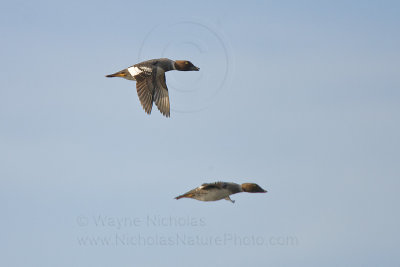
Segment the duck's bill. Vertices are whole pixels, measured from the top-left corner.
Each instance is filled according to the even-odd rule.
[[[192,69],[194,71],[198,71],[201,69],[199,67],[193,66]]]

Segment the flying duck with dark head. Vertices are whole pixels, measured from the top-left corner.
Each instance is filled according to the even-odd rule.
[[[153,59],[139,63],[115,73],[114,74],[106,75],[106,77],[121,77],[130,80],[136,81],[137,93],[142,106],[146,113],[150,115],[154,102],[161,113],[166,117],[170,117],[170,104],[168,90],[165,77],[165,72],[173,70],[184,71],[199,71],[199,68],[193,65],[190,61],[184,60],[178,60],[174,61],[167,58],[162,58],[158,59]]]
[[[213,183],[205,183],[198,187],[182,195],[175,197],[175,199],[187,198],[191,198],[202,201],[215,201],[223,199],[230,201],[234,204],[234,200],[231,200],[230,195],[242,192],[255,193],[266,193],[267,191],[263,189],[258,185],[254,183],[247,183],[239,184],[228,182],[217,182]]]

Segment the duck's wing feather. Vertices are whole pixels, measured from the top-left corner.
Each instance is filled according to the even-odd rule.
[[[201,185],[201,189],[213,189],[213,188],[217,189],[221,189],[226,188],[226,183],[222,182],[216,182],[214,183],[205,183]]]
[[[169,117],[170,115],[170,107],[168,91],[165,78],[165,72],[157,72],[158,67],[151,68],[148,66],[142,66],[138,64],[134,66],[141,70],[141,72],[135,76],[137,82],[136,87],[140,102],[145,111],[149,114],[151,113],[153,101],[155,102],[157,107],[164,116]]]
[[[167,117],[170,117],[170,105],[169,98],[168,89],[166,84],[165,73],[161,74],[156,77],[156,84],[154,97],[154,101],[157,107],[162,114]]]
[[[142,106],[146,113],[149,114],[151,113],[153,102],[153,97],[155,89],[154,86],[152,74],[153,73],[145,72],[144,71],[139,74],[135,76],[137,83],[136,82],[137,93]]]

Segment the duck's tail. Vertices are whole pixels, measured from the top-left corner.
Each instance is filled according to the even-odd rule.
[[[175,199],[178,199],[176,200],[183,198],[192,198],[193,196],[193,194],[191,193],[188,193],[175,197]]]
[[[126,69],[123,70],[112,74],[106,75],[106,77],[127,77],[128,73]]]

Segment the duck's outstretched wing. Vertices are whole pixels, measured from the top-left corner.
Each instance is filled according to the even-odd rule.
[[[153,102],[153,97],[155,89],[155,88],[153,80],[154,80],[153,76],[154,76],[152,72],[146,72],[144,71],[135,76],[137,83],[136,82],[137,93],[142,106],[146,113],[149,114],[151,113]]]
[[[226,183],[224,182],[217,182],[213,183],[205,183],[201,185],[201,188],[204,189],[213,189],[213,188],[217,189],[221,189],[226,188]]]
[[[143,71],[134,77],[138,83],[136,85],[138,96],[142,106],[146,113],[150,114],[152,109],[153,101],[154,101],[157,107],[164,116],[170,117],[170,107],[168,90],[165,79],[165,73],[163,72],[158,73],[155,67],[151,72]]]
[[[167,117],[170,117],[170,105],[169,98],[168,89],[166,84],[165,73],[161,74],[159,74],[156,78],[155,88],[154,101],[157,107],[162,114]]]

